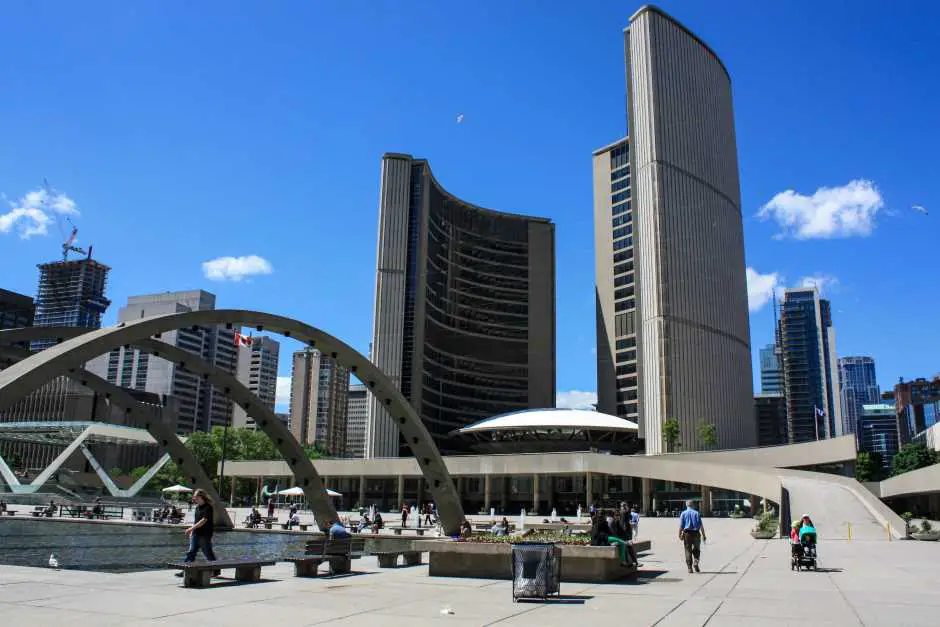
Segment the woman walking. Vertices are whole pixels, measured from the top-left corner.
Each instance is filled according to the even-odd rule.
[[[201,550],[208,561],[217,561],[212,545],[212,540],[214,529],[214,516],[212,500],[204,490],[198,488],[192,496],[196,506],[193,525],[185,530],[186,535],[189,539],[189,549],[185,558],[184,562],[194,562],[198,551]],[[180,571],[175,576],[182,577],[184,572]],[[214,576],[218,576],[220,571],[215,571]]]

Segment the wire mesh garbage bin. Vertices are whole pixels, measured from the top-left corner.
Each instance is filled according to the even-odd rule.
[[[560,594],[561,564],[561,550],[559,546],[549,543],[513,543],[511,547],[513,592],[513,601],[522,598],[532,598],[541,599]]]

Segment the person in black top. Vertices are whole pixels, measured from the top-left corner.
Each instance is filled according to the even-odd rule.
[[[612,535],[610,527],[607,522],[606,516],[602,513],[596,511],[592,516],[591,546],[609,546],[609,542],[608,538]]]
[[[201,489],[197,489],[192,496],[196,506],[193,525],[185,530],[186,536],[190,539],[189,549],[185,558],[184,562],[194,562],[198,550],[202,551],[208,561],[217,561],[212,545],[212,539],[214,528],[214,514],[211,498]],[[182,570],[176,576],[183,576]]]

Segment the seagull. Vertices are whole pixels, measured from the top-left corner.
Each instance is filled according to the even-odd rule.
[[[912,209],[921,213],[925,215],[928,215],[928,210],[924,207],[920,205],[912,205]]]
[[[48,562],[49,567],[58,570],[60,567],[59,563],[54,553],[50,555]]]
[[[456,117],[456,122],[457,124],[461,124],[464,118],[464,114],[463,113],[459,113]]]

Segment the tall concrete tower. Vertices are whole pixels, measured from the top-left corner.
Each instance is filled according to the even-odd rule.
[[[598,203],[599,163],[608,174],[605,204],[623,210],[598,220],[596,228],[611,231],[615,237],[598,237],[599,257],[609,254],[612,263],[598,264],[598,301],[602,316],[613,317],[613,322],[599,329],[613,348],[599,353],[599,384],[609,388],[613,373],[616,388],[599,393],[600,411],[627,415],[634,406],[648,455],[664,452],[663,423],[671,418],[678,421],[680,451],[701,450],[700,424],[715,424],[720,449],[756,445],[752,388],[748,309],[738,169],[730,75],[712,49],[673,17],[649,5],[634,13],[624,34],[627,83],[629,138],[595,153],[595,207]],[[618,341],[623,341],[624,363],[617,360]],[[616,265],[629,262],[630,267],[617,274]],[[622,153],[628,164],[616,162]],[[617,297],[616,290],[632,292]],[[614,275],[623,277],[616,285]]]

